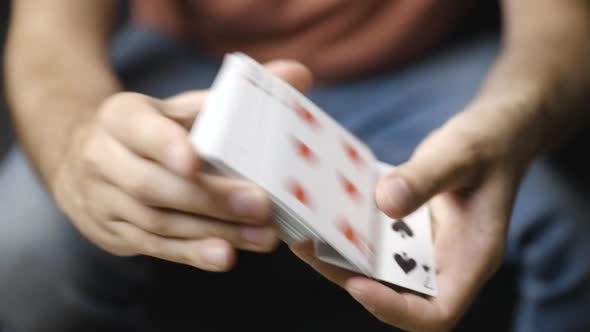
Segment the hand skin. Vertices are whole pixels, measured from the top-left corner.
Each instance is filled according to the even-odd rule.
[[[41,0],[14,0],[6,58],[8,95],[20,139],[39,174],[56,201],[83,235],[105,250],[117,255],[147,255],[194,266],[208,271],[226,271],[235,263],[235,249],[263,252],[272,250],[279,241],[270,217],[271,204],[261,189],[250,183],[221,177],[201,171],[202,162],[189,143],[188,130],[207,95],[207,91],[193,91],[162,100],[135,93],[123,92],[108,61],[108,33],[114,6],[114,1]],[[277,61],[268,65],[269,69],[296,87],[302,89],[311,84],[311,76],[306,68],[294,62]]]
[[[472,114],[466,112],[459,115],[424,140],[407,163],[402,165],[379,182],[376,193],[378,207],[393,217],[402,217],[434,195],[429,203],[433,220],[434,246],[439,292],[438,297],[426,297],[410,291],[395,290],[375,280],[323,263],[314,257],[312,242],[294,244],[292,248],[297,255],[330,280],[340,285],[376,317],[389,324],[410,331],[446,331],[452,326],[483,284],[494,272],[501,262],[507,227],[515,191],[526,166],[526,162],[513,162],[516,152],[511,149],[508,138],[499,143],[500,130],[493,121],[481,121],[475,109]],[[480,136],[486,132],[491,134],[484,138]]]
[[[134,255],[141,254],[190,265],[209,271],[227,271],[235,262],[235,248],[258,252],[268,252],[276,247],[278,240],[276,229],[271,222],[271,204],[264,191],[253,184],[208,173],[200,169],[202,162],[188,140],[188,130],[207,95],[207,91],[187,92],[162,101],[143,95],[126,92],[118,93],[106,99],[98,109],[92,120],[79,126],[52,182],[56,200],[81,232],[102,248],[117,255]],[[293,62],[277,61],[267,65],[268,69],[298,88],[307,85],[309,73],[302,65]]]
[[[391,217],[403,217],[428,201],[432,212],[439,292],[437,297],[421,296],[413,292],[393,289],[374,280],[324,263],[314,257],[312,243],[306,242],[292,245],[293,251],[328,279],[341,286],[377,318],[389,324],[410,331],[448,331],[455,325],[483,285],[494,273],[501,262],[515,193],[530,162],[542,152],[558,144],[589,123],[590,113],[587,109],[587,92],[590,88],[590,3],[582,1],[520,0],[505,0],[503,4],[505,31],[503,51],[476,98],[467,107],[430,135],[422,142],[408,161],[379,181],[375,195],[378,207]]]

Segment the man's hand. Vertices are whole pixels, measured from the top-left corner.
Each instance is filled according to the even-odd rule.
[[[437,262],[439,293],[438,297],[425,297],[409,291],[393,289],[377,281],[328,265],[315,258],[310,243],[295,244],[292,249],[314,268],[332,281],[342,286],[358,301],[374,315],[386,323],[411,331],[447,331],[455,324],[485,281],[495,272],[502,258],[506,233],[516,189],[529,161],[528,152],[521,149],[522,145],[513,142],[520,134],[514,131],[508,120],[474,108],[459,114],[424,140],[407,163],[401,165],[377,184],[376,197],[377,205],[391,217],[400,218],[410,213],[423,204],[429,201],[433,219],[435,257]]]
[[[308,244],[298,244],[292,249],[321,273],[344,288],[378,318],[390,324],[412,331],[446,331],[455,324],[486,280],[494,273],[501,259],[513,202],[518,185],[531,160],[541,152],[558,144],[588,125],[587,92],[590,85],[590,41],[588,33],[590,26],[590,6],[587,1],[503,0],[504,25],[503,51],[486,79],[478,96],[467,109],[453,118],[420,145],[410,160],[379,182],[375,198],[380,208],[392,217],[402,217],[428,201],[433,215],[434,241],[438,270],[439,295],[433,298],[423,297],[407,291],[397,291],[378,282],[325,264],[315,259]]]
[[[95,243],[111,253],[122,255],[143,254],[190,265],[210,271],[226,271],[234,262],[235,248],[263,252],[273,249],[277,243],[277,236],[270,217],[271,203],[262,190],[253,184],[208,173],[202,169],[203,162],[191,147],[188,137],[188,130],[207,95],[207,90],[185,93],[166,100],[160,100],[134,93],[119,93],[107,99],[90,122],[78,128],[73,141],[50,186],[59,204],[82,233]],[[303,66],[292,62],[278,62],[268,65],[269,69],[299,89],[306,89],[311,83],[311,75]]]

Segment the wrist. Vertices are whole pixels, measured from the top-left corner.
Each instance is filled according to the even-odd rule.
[[[511,159],[515,163],[521,164],[525,167],[545,149],[546,141],[545,132],[551,125],[538,109],[539,100],[534,91],[530,90],[517,93],[493,94],[480,95],[469,104],[461,116],[468,118],[467,124],[473,124],[476,129],[481,140],[486,141],[495,147],[491,148],[499,157],[504,156]]]
[[[558,71],[560,75],[550,75],[541,69],[535,70],[524,70],[518,66],[518,61],[502,59],[497,64],[482,87],[481,92],[466,109],[477,113],[504,130],[497,133],[507,136],[519,153],[531,159],[562,142],[588,123],[589,117],[581,106],[583,97],[582,87],[587,86],[579,80],[567,80],[568,74],[564,71]]]
[[[81,118],[69,123],[60,139],[61,143],[59,147],[51,148],[52,152],[38,158],[37,163],[40,166],[42,175],[45,180],[49,191],[54,195],[56,191],[56,187],[59,183],[60,175],[68,171],[68,166],[71,165],[72,161],[77,162],[73,157],[80,154],[84,145],[92,131],[95,121],[94,114],[87,113]]]

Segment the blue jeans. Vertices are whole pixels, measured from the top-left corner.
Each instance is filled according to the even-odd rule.
[[[19,149],[15,147],[0,169],[0,208],[2,212],[0,240],[0,321],[15,331],[188,331],[258,330],[309,331],[332,330],[389,331],[393,330],[372,317],[342,291],[322,278],[298,260],[284,247],[268,255],[241,252],[236,270],[223,274],[211,273],[147,257],[122,258],[107,254],[83,238],[56,208],[37,182]],[[498,306],[515,305],[513,329],[518,332],[541,331],[590,331],[590,240],[590,211],[577,188],[572,188],[558,167],[546,160],[538,160],[531,167],[521,186],[510,227],[504,266],[516,269],[516,304],[498,302]],[[498,39],[492,35],[455,43],[403,68],[344,83],[316,86],[309,95],[314,101],[371,146],[380,159],[396,164],[405,161],[419,142],[430,132],[463,108],[474,94],[498,52]],[[208,58],[184,43],[133,25],[123,31],[113,43],[113,60],[127,89],[159,97],[166,97],[185,90],[208,88],[217,71],[220,62]]]

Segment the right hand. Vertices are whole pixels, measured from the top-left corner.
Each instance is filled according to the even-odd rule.
[[[207,173],[198,169],[203,164],[188,141],[188,130],[207,95],[207,91],[186,92],[163,101],[135,93],[119,93],[109,98],[101,105],[93,119],[76,130],[71,144],[50,185],[57,202],[81,233],[104,250],[120,256],[147,255],[190,265],[209,271],[225,271],[231,268],[235,260],[235,249],[265,252],[272,250],[278,242],[276,229],[271,222],[271,204],[264,192],[254,184]],[[311,73],[298,63],[281,61],[268,64],[269,69],[299,89],[307,89],[311,84]]]

